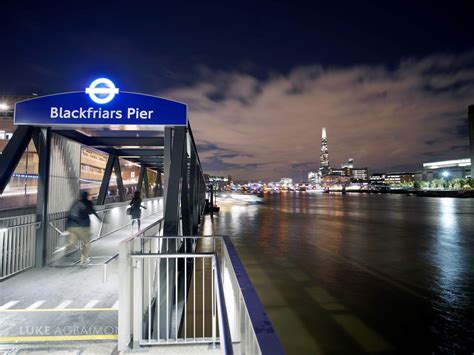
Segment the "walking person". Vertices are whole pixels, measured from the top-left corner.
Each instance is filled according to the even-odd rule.
[[[69,243],[66,248],[66,255],[73,250],[79,241],[83,243],[82,244],[80,264],[83,265],[90,263],[89,253],[90,239],[91,234],[90,229],[90,220],[89,215],[94,214],[100,221],[100,218],[94,208],[91,201],[88,198],[88,191],[82,191],[80,195],[80,199],[74,203],[70,209],[67,219],[66,224],[67,229],[70,234]]]
[[[132,233],[133,231],[133,227],[136,220],[138,225],[138,230],[140,230],[141,224],[141,208],[147,209],[146,208],[146,207],[141,205],[142,201],[140,193],[140,191],[136,190],[138,191],[135,191],[134,195],[130,203],[130,213],[132,220]]]

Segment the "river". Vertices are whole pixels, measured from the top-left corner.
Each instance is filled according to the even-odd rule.
[[[292,354],[310,354],[409,353],[426,354],[474,352],[474,199],[428,198],[402,195],[281,193],[266,195],[260,205],[221,204],[221,211],[214,216],[213,223],[207,216],[204,225],[204,234],[227,234],[231,237],[272,323],[287,353]]]

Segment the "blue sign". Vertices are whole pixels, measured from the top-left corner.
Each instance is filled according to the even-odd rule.
[[[105,78],[101,78],[93,81],[89,87],[83,92],[71,92],[39,97],[23,101],[17,103],[15,109],[14,124],[19,125],[48,126],[78,126],[82,127],[115,126],[131,125],[138,126],[166,125],[181,126],[187,126],[187,106],[182,103],[150,95],[118,91],[113,82]]]

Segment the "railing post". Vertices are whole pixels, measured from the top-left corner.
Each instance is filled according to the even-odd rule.
[[[4,237],[6,230],[7,232],[6,228],[0,228],[0,281],[5,275],[6,277],[6,273],[3,267],[3,261],[5,249],[4,244]]]
[[[131,338],[131,316],[132,312],[131,305],[131,297],[132,291],[131,284],[131,271],[130,242],[123,242],[120,244],[119,257],[119,268],[121,276],[119,286],[119,300],[118,323],[118,351],[125,351],[129,349],[129,345]]]
[[[212,332],[213,346],[215,349],[216,345],[216,322],[215,295],[216,291],[219,286],[215,281],[216,279],[217,281],[215,273],[216,271],[215,261],[215,257],[211,257],[212,262],[211,285],[211,297],[212,303],[211,307],[212,317]]]
[[[142,340],[143,311],[143,259],[141,260],[132,260],[133,272],[133,312],[132,316],[133,322],[133,349],[137,349],[139,347]]]
[[[48,203],[49,195],[50,173],[51,140],[51,128],[41,128],[37,130],[38,152],[39,159],[38,168],[37,206],[36,211],[40,225],[36,233],[35,267],[43,267],[46,262],[46,257],[48,229]]]

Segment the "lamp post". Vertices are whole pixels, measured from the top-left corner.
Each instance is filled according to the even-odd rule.
[[[444,171],[443,170],[442,175],[446,182],[445,183],[445,188],[449,189],[449,178],[450,174],[449,171]]]

